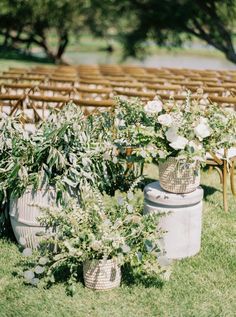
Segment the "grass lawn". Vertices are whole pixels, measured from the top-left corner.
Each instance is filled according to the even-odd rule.
[[[205,193],[203,219],[202,246],[200,253],[194,257],[175,262],[173,266],[173,272],[170,279],[163,286],[142,284],[138,281],[131,285],[123,282],[120,288],[107,292],[95,292],[84,288],[82,282],[78,281],[76,294],[73,298],[66,296],[63,284],[58,284],[47,290],[39,286],[39,288],[23,285],[22,280],[13,274],[21,258],[17,245],[13,242],[5,239],[0,239],[0,317],[18,317],[22,316],[37,317],[71,316],[82,317],[134,317],[160,317],[164,316],[173,317],[232,317],[236,315],[236,200],[229,193],[229,200],[230,208],[229,213],[224,213],[222,205],[222,195],[217,173],[213,172],[211,174],[203,173],[202,177]]]
[[[108,44],[112,44],[114,51],[110,56],[109,59],[114,60],[114,63],[120,63],[122,61],[122,46],[115,38],[108,41],[102,38],[98,38],[94,37],[89,34],[83,34],[79,36],[71,36],[70,41],[64,55],[64,59],[69,63],[74,63],[79,64],[84,58],[87,62],[86,53],[90,56],[96,54],[105,58],[110,55],[106,51]],[[194,43],[193,47],[174,47],[170,50],[164,47],[159,47],[152,43],[148,49],[148,56],[156,55],[161,56],[172,56],[175,54],[181,54],[185,57],[196,57],[217,58],[223,62],[225,61],[224,55],[219,51],[212,49],[206,49],[205,44],[201,41],[197,40],[192,43]],[[6,70],[10,67],[31,67],[39,65],[41,66],[45,65],[49,65],[48,61],[45,57],[42,49],[37,46],[32,45],[33,56],[29,56],[16,52],[0,51],[0,72]],[[56,35],[52,32],[49,40],[50,48],[55,49],[57,42]],[[91,57],[93,62],[91,63],[97,63],[98,59]]]

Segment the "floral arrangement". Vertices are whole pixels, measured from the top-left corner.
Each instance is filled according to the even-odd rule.
[[[127,191],[131,185],[142,173],[143,164],[146,160],[151,162],[152,158],[146,156],[142,149],[148,146],[153,136],[153,129],[154,121],[144,110],[144,105],[139,99],[135,98],[128,99],[116,98],[116,107],[111,111],[103,112],[95,116],[93,115],[88,118],[91,126],[97,131],[103,135],[103,143],[106,148],[104,155],[104,163],[106,166],[107,173],[103,174],[107,176],[107,184],[104,179],[105,191],[107,193],[114,194],[115,190]]]
[[[17,118],[1,118],[1,132],[0,137],[2,141],[0,149],[0,198],[2,201],[8,199],[9,194],[20,197],[28,186],[33,186],[35,190],[44,186],[53,186],[56,191],[58,200],[62,201],[66,196],[76,196],[85,181],[97,186],[101,192],[105,192],[110,195],[113,195],[116,189],[127,190],[138,176],[134,170],[127,169],[126,159],[118,155],[117,147],[113,142],[111,125],[101,130],[99,125],[93,123],[102,118],[102,116],[93,119],[85,117],[81,110],[71,103],[59,112],[55,112],[36,130],[34,134],[30,135],[25,131]]]
[[[132,188],[125,194],[119,194],[113,199],[107,196],[102,196],[99,191],[94,189],[91,192],[91,186],[84,189],[82,202],[79,207],[77,200],[70,199],[67,205],[58,207],[48,208],[43,208],[45,214],[40,218],[40,222],[49,228],[49,235],[43,240],[39,250],[40,254],[33,269],[24,271],[25,282],[35,285],[39,282],[38,277],[47,276],[47,282],[54,282],[56,274],[61,267],[68,268],[69,273],[68,286],[71,293],[77,278],[78,266],[88,260],[102,260],[113,259],[120,265],[127,263],[138,272],[160,276],[161,269],[158,261],[158,257],[163,257],[158,241],[161,237],[162,233],[157,228],[160,215],[154,214],[147,214],[143,215],[143,207],[141,202],[135,193],[133,188],[137,184],[133,184]]]
[[[155,118],[155,123],[153,126],[153,137],[152,141],[149,145],[149,149],[151,146],[155,151],[157,159],[161,160],[165,160],[169,157],[174,157],[180,160],[184,160],[193,163],[199,162],[204,164],[206,157],[206,152],[214,150],[221,147],[230,147],[235,141],[235,115],[228,112],[216,105],[210,105],[206,108],[200,107],[198,100],[192,100],[189,92],[185,101],[182,105],[171,99],[165,103],[160,100],[149,101],[144,107],[145,111],[150,117]]]
[[[1,124],[6,125],[5,121],[10,119],[11,123],[8,134],[0,134],[4,140],[5,144],[11,144],[11,153],[7,161],[1,160],[0,181],[0,190],[4,193],[6,198],[8,194],[19,197],[25,190],[28,186],[32,186],[36,189],[48,186],[54,186],[57,192],[57,198],[60,199],[64,195],[78,192],[78,188],[83,179],[90,180],[92,184],[97,177],[93,162],[95,162],[97,158],[102,156],[101,150],[97,142],[92,141],[92,132],[88,130],[85,118],[82,113],[72,105],[70,105],[59,114],[53,114],[51,118],[39,128],[31,135],[27,134],[21,126],[21,133],[19,133],[20,129],[17,124],[17,118],[9,119],[3,119]]]
[[[210,152],[217,152],[222,149],[228,149],[236,146],[236,113],[220,107],[217,104],[213,104],[207,108],[206,113],[206,117],[209,118],[208,123],[211,131],[213,131],[207,140],[208,140],[205,145],[206,149]]]

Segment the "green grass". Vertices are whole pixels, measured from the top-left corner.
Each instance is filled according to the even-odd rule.
[[[141,317],[145,316],[150,317],[236,317],[236,202],[229,192],[229,202],[230,208],[229,213],[224,213],[222,203],[222,195],[221,188],[218,182],[218,175],[214,172],[210,174],[203,173],[202,180],[205,192],[203,218],[202,242],[201,253],[191,258],[175,262],[173,266],[173,272],[169,281],[165,282],[162,288],[143,284],[138,281],[131,285],[124,282],[120,288],[107,292],[94,292],[85,288],[80,280],[77,285],[77,293],[73,298],[66,296],[63,284],[58,284],[47,290],[23,285],[22,280],[14,275],[21,257],[20,251],[15,243],[5,239],[0,240],[0,317],[7,317],[46,317],[61,317],[65,316],[88,317]],[[157,172],[152,167],[148,174],[153,175]]]
[[[9,59],[1,58],[0,56],[0,72],[3,71],[8,70],[10,66],[11,67],[29,67],[38,66],[39,64],[39,63],[25,60]],[[40,66],[43,65],[50,65],[45,63],[40,63]]]
[[[85,58],[81,56],[86,53],[91,54],[108,55],[107,49],[108,43],[112,44],[114,51],[111,56],[118,63],[123,61],[122,56],[123,56],[121,43],[115,39],[107,40],[103,38],[99,38],[95,37],[90,34],[82,34],[79,36],[72,35],[68,46],[65,52],[64,57],[65,61],[73,63],[74,60],[80,61],[80,58]],[[27,55],[14,51],[0,50],[0,72],[6,70],[10,67],[29,67],[37,65],[47,65],[51,62],[44,56],[42,49],[35,45],[32,45],[33,55]],[[183,54],[183,56],[204,57],[209,58],[209,57],[221,59],[222,61],[226,60],[223,54],[215,49],[210,50],[200,46],[189,48],[173,47],[171,50],[164,47],[159,47],[154,44],[151,44],[148,50],[148,56],[154,55],[165,56],[175,56],[175,54]],[[56,35],[52,32],[49,40],[50,48],[55,49],[57,44]],[[192,43],[203,43],[202,41],[196,40]]]

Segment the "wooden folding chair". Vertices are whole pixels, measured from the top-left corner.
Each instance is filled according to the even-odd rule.
[[[235,170],[234,170],[236,158],[236,148],[232,148],[228,150],[225,150],[227,149],[222,150],[217,153],[208,153],[206,162],[208,166],[215,168],[219,174],[223,192],[223,203],[225,212],[229,211],[228,210],[227,189],[228,178],[230,178],[230,182],[232,194],[236,195],[235,185],[234,180],[234,176]]]

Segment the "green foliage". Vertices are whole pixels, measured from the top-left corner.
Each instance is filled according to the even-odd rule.
[[[113,259],[120,265],[128,263],[136,273],[147,275],[149,274],[159,276],[161,270],[158,261],[158,257],[163,256],[158,242],[162,236],[162,232],[157,229],[160,215],[156,214],[147,214],[143,215],[143,205],[141,200],[134,195],[133,191],[138,182],[136,182],[126,194],[116,196],[116,200],[108,196],[104,198],[97,190],[87,186],[83,188],[80,204],[76,200],[70,199],[64,206],[45,208],[41,208],[45,213],[40,218],[40,223],[48,229],[48,235],[42,241],[39,250],[40,254],[33,270],[26,270],[24,274],[25,279],[31,284],[35,284],[35,274],[40,277],[43,272],[47,282],[51,283],[57,280],[57,272],[62,269],[69,272],[68,284],[70,290],[72,285],[76,282],[76,276],[79,265],[88,260],[102,260]]]
[[[130,169],[127,164],[131,160],[114,144],[113,129],[114,116],[107,113],[97,117],[86,118],[78,107],[71,104],[64,108],[62,111],[53,113],[48,120],[39,127],[34,134],[30,135],[24,131],[18,118],[1,118],[1,131],[0,136],[1,140],[0,153],[0,203],[2,204],[10,199],[10,195],[20,197],[25,191],[28,186],[32,186],[36,190],[43,187],[53,187],[56,192],[57,201],[63,204],[64,199],[71,197],[79,197],[81,188],[88,182],[92,185],[96,185],[101,192],[105,192],[109,195],[114,195],[116,190],[127,191],[133,182],[140,175],[140,169],[136,166]],[[102,130],[100,122],[109,122],[104,125]]]
[[[206,115],[209,119],[209,125],[213,133],[210,135],[208,143],[206,145],[210,151],[216,151],[223,148],[228,149],[235,146],[236,142],[236,116],[234,112],[230,112],[224,109],[223,107],[221,108],[215,104],[214,104],[207,108]]]
[[[140,0],[134,1],[127,0],[123,1],[113,1],[113,15],[115,8],[117,13],[124,12],[129,13],[129,21],[132,21],[128,28],[124,28],[120,33],[121,40],[125,47],[126,54],[137,55],[143,55],[149,46],[148,43],[154,42],[161,46],[165,46],[170,48],[181,45],[185,40],[194,37],[201,39],[225,54],[226,58],[235,63],[236,61],[236,55],[233,44],[233,40],[235,24],[236,8],[236,4],[234,0],[225,1],[215,0],[210,0],[206,1],[198,0],[194,1],[188,0],[178,1],[180,0],[164,0],[160,1],[152,0]]]
[[[106,168],[100,170],[106,174],[100,176],[103,181],[104,186],[103,191],[112,195],[118,189],[122,191],[127,191],[134,180],[142,174],[142,167],[145,161],[149,159],[140,155],[140,149],[148,145],[152,137],[150,133],[154,124],[154,120],[147,115],[144,110],[143,104],[138,98],[133,98],[126,100],[117,97],[116,102],[116,107],[111,111],[102,113],[96,116],[92,116],[88,118],[90,125],[97,131],[102,132],[104,145],[106,149],[104,156],[103,164]]]
[[[8,131],[5,127],[2,131],[3,144],[10,145],[10,151],[6,151],[6,145],[2,149],[2,155],[7,155],[7,159],[1,159],[1,166],[0,174],[1,184],[1,191],[7,195],[7,192],[14,196],[20,196],[30,184],[36,189],[45,186],[54,186],[57,192],[57,199],[62,198],[64,194],[77,195],[79,185],[82,185],[84,179],[88,179],[92,182],[94,182],[96,175],[95,171],[92,175],[93,164],[91,160],[101,155],[97,142],[92,143],[90,138],[93,137],[86,130],[86,122],[81,111],[71,105],[67,109],[68,114],[62,111],[60,115],[52,116],[50,121],[38,129],[36,133],[30,136],[17,125],[17,119],[7,119],[2,121],[3,127],[7,125]],[[72,114],[74,121],[71,120]]]

